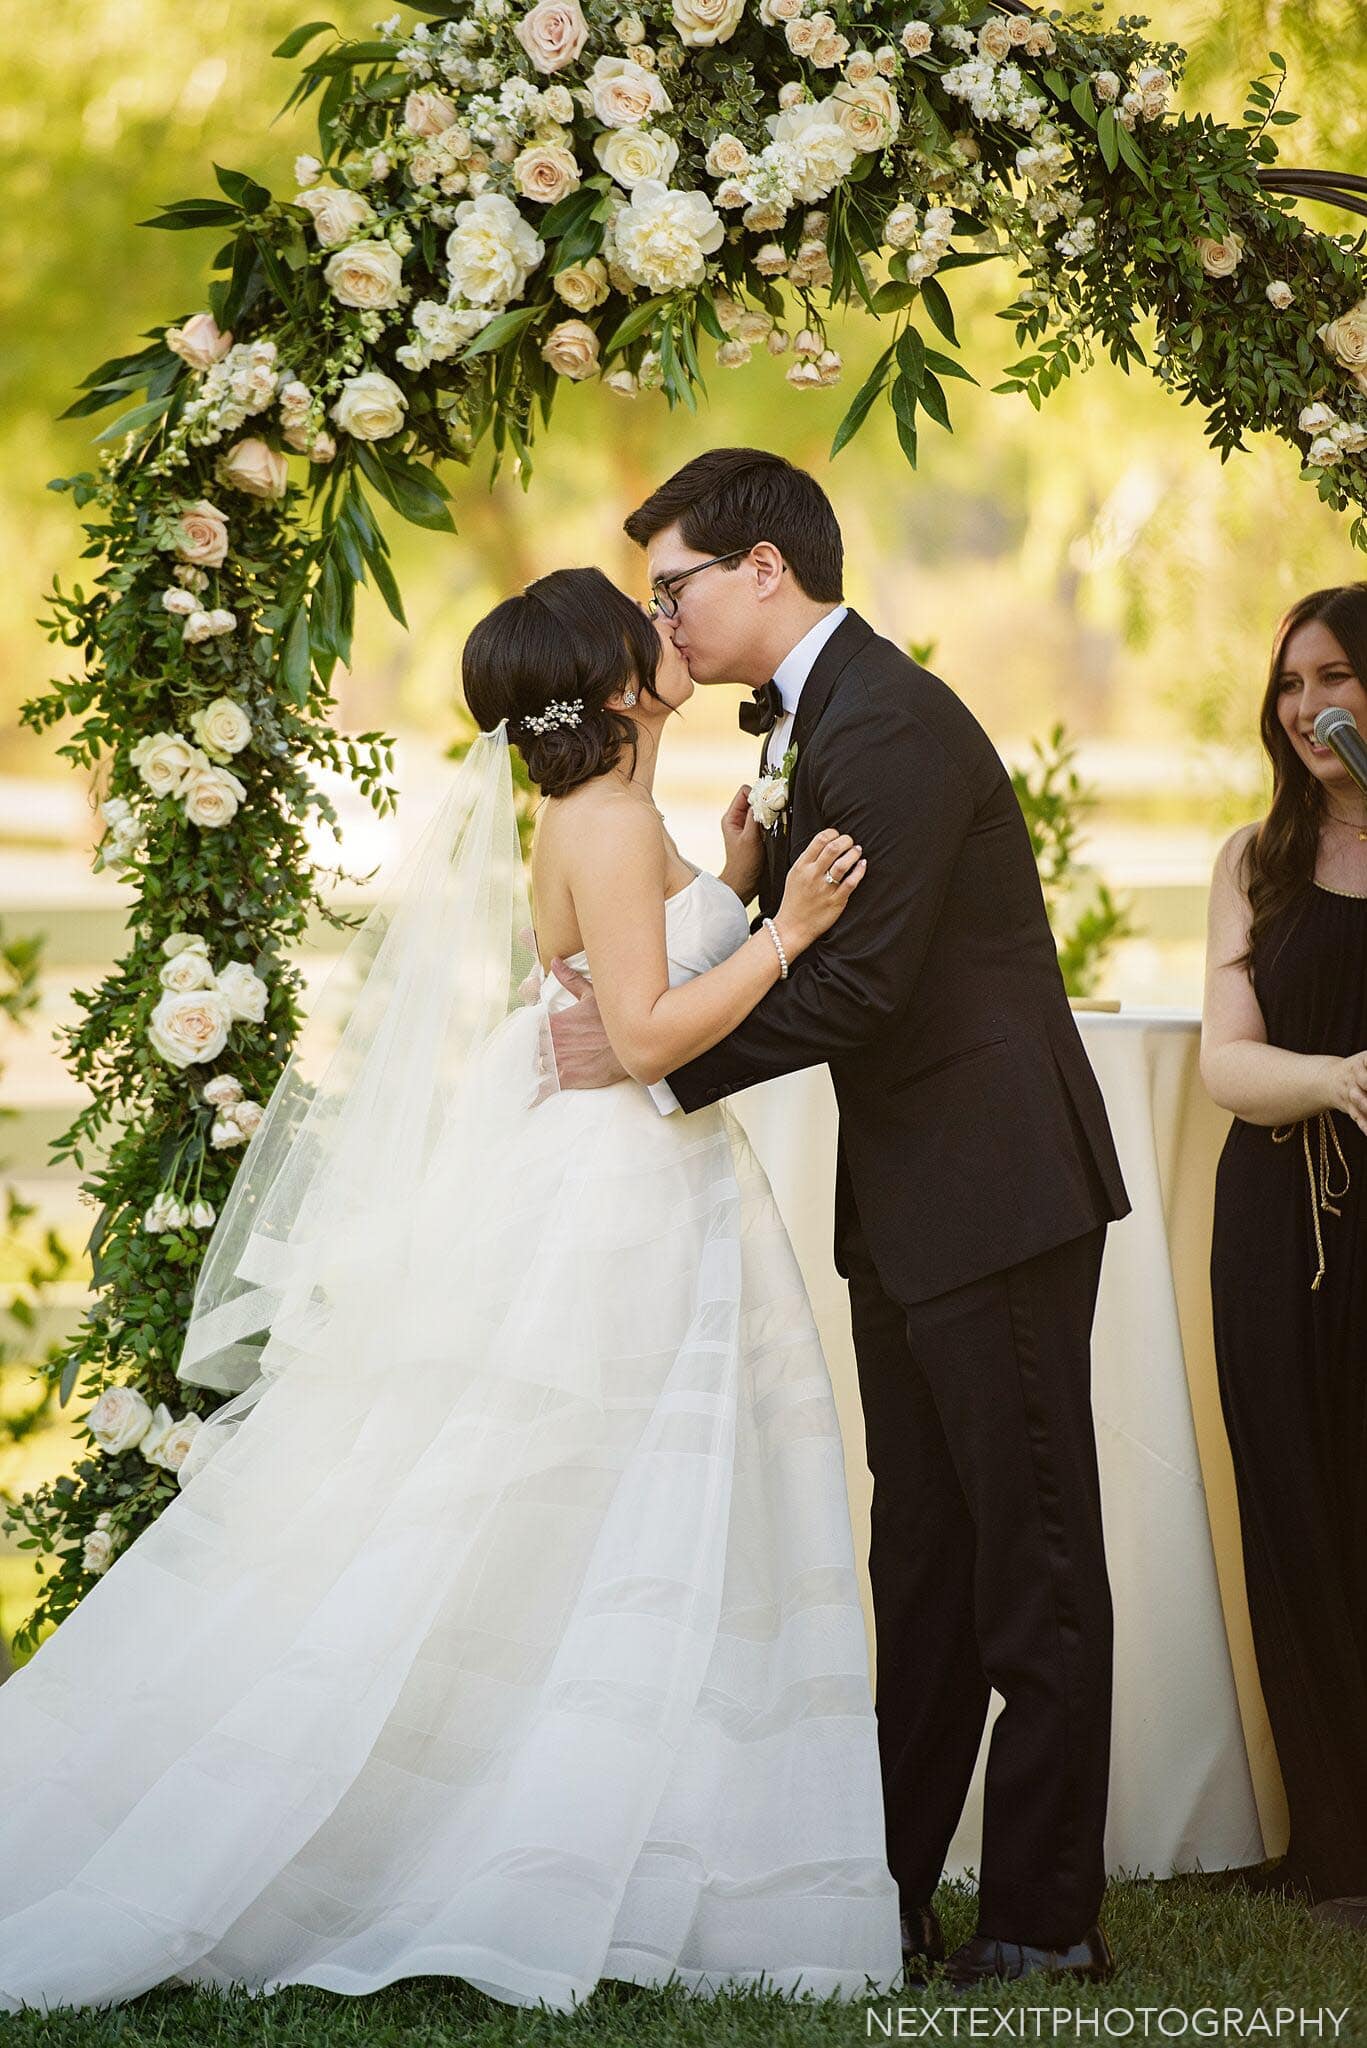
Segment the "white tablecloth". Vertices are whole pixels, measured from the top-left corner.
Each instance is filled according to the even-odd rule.
[[[1285,1846],[1285,1813],[1248,1633],[1233,1483],[1214,1378],[1207,1276],[1214,1167],[1229,1121],[1206,1097],[1198,1074],[1199,1019],[1186,1013],[1128,1009],[1121,1014],[1079,1013],[1079,1027],[1101,1084],[1133,1208],[1108,1234],[1094,1333],[1093,1392],[1109,1570],[1115,1606],[1113,1753],[1106,1849],[1109,1872],[1154,1874],[1255,1862]],[[828,1073],[815,1067],[730,1098],[768,1174],[800,1259],[825,1344],[844,1433],[853,1527],[871,1642],[873,1629],[867,1574],[870,1493],[845,1284],[835,1270],[831,1251],[836,1112]],[[946,1866],[950,1875],[977,1870],[986,1736],[968,1802]]]

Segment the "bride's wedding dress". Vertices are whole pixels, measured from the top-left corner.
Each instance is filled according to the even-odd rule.
[[[441,1162],[394,1230],[424,1230],[444,1314],[439,1341],[395,1376],[383,1342],[410,1304],[360,1301],[323,1358],[299,1357],[30,1661],[0,1689],[0,2008],[121,2001],[163,1981],[366,1992],[412,1974],[456,1974],[502,2000],[567,2008],[605,1978],[855,1996],[900,1970],[897,1897],[886,1863],[877,1748],[836,1410],[805,1289],[763,1173],[725,1105],[664,1118],[638,1083],[553,1095],[522,1118],[519,1141],[475,1191]],[[671,983],[712,967],[747,938],[746,912],[725,883],[705,871],[666,904]],[[572,998],[549,976],[525,1016]]]

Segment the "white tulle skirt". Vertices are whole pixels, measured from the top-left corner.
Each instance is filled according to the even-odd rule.
[[[387,1219],[392,1241],[421,1242],[429,1292],[414,1300],[411,1264],[391,1301],[358,1300],[322,1356],[302,1350],[182,1492],[0,1692],[0,2008],[118,2002],[164,1981],[364,1993],[413,1974],[457,1975],[502,2000],[568,2009],[605,1978],[850,1996],[889,1986],[900,1968],[897,1895],[886,1864],[876,1736],[836,1412],[806,1292],[762,1171],[725,1106],[666,1119],[629,1084],[543,1103],[488,1185],[448,1189],[459,1232],[434,1270],[427,1239],[442,1240],[439,1173],[410,1219]]]

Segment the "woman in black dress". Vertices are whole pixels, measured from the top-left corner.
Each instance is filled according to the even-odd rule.
[[[1331,751],[1315,744],[1313,720],[1328,705],[1343,705],[1367,734],[1367,583],[1314,592],[1292,607],[1278,627],[1260,725],[1274,780],[1268,816],[1234,834],[1218,855],[1211,891],[1201,1069],[1209,1093],[1235,1116],[1218,1168],[1212,1257],[1215,1345],[1220,1391],[1236,1476],[1250,1612],[1259,1673],[1290,1807],[1290,1845],[1272,1881],[1311,1901],[1335,1901],[1327,1915],[1355,1923],[1367,1896],[1367,976],[1367,800]]]

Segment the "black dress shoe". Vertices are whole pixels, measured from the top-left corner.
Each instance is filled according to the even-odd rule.
[[[942,1983],[947,1992],[967,1990],[994,1979],[1014,1980],[1033,1974],[1064,1976],[1095,1982],[1106,1981],[1114,1972],[1114,1958],[1100,1926],[1096,1925],[1078,1942],[1060,1949],[1011,1942],[976,1933],[951,1954],[944,1967]]]
[[[933,1905],[925,1905],[904,1910],[900,1916],[901,1949],[907,1984],[925,1983],[930,1966],[944,1961],[945,1951],[942,1929]]]

